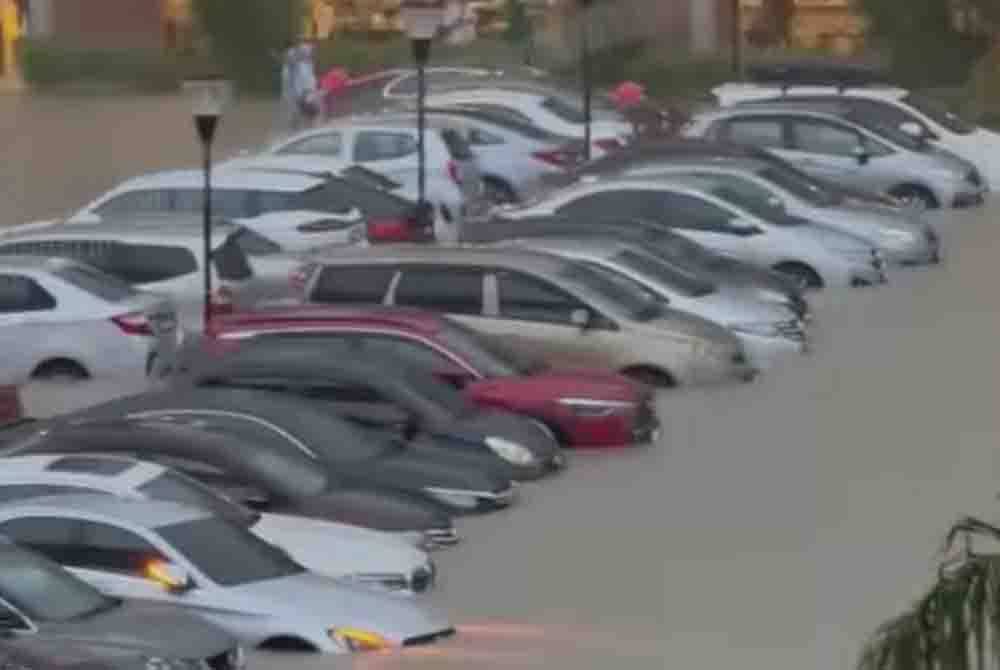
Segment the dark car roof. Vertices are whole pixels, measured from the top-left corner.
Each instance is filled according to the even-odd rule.
[[[326,487],[326,478],[316,470],[314,461],[305,455],[298,456],[247,439],[154,418],[130,418],[91,419],[81,418],[51,423],[41,432],[32,437],[10,445],[3,455],[8,456],[36,453],[128,453],[142,452],[177,458],[199,458],[218,467],[238,474],[264,487],[291,497]]]
[[[378,306],[336,306],[307,305],[272,308],[259,308],[251,311],[239,312],[214,318],[213,327],[218,333],[239,332],[262,327],[291,326],[335,321],[339,324],[352,323],[390,326],[431,335],[437,332],[446,325],[447,319],[439,314],[413,308]]]
[[[643,159],[679,157],[710,156],[760,160],[785,163],[782,159],[761,148],[740,144],[702,139],[687,138],[653,141],[612,153],[576,168],[573,175],[598,175],[608,171],[617,171]]]
[[[516,238],[542,236],[563,236],[584,237],[614,235],[630,239],[648,239],[652,237],[660,239],[674,238],[678,235],[654,223],[638,219],[628,219],[624,217],[618,220],[598,219],[590,220],[576,214],[572,217],[560,215],[528,217],[511,222],[484,221],[480,222],[467,222],[462,231],[463,241],[471,243],[487,243]]]

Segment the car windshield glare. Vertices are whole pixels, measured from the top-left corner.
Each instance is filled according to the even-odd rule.
[[[488,338],[457,322],[449,321],[448,325],[439,331],[439,337],[452,351],[468,361],[477,371],[487,377],[506,377],[533,374],[544,369],[544,363],[507,347],[499,341]]]
[[[758,172],[760,177],[779,188],[808,203],[818,207],[832,207],[841,203],[842,199],[832,192],[825,188],[819,183],[795,172],[780,169],[769,165]]]
[[[217,518],[205,518],[161,527],[158,532],[166,541],[209,579],[221,586],[235,586],[280,578],[303,573],[305,569],[280,548],[265,541],[246,529]]]
[[[904,149],[910,151],[925,153],[930,151],[930,143],[924,138],[917,138],[892,124],[881,121],[864,114],[855,111],[848,114],[845,118],[862,127]]]
[[[689,297],[704,297],[715,292],[716,288],[711,282],[681,271],[662,261],[650,255],[629,250],[625,250],[616,255],[616,260],[624,266],[630,268],[649,279],[675,290]]]
[[[587,292],[596,296],[613,308],[626,315],[634,321],[649,321],[662,315],[662,303],[651,296],[642,286],[611,271],[581,263],[570,263],[559,274],[565,279],[579,286]]]
[[[96,589],[49,560],[22,550],[3,549],[0,553],[0,595],[34,622],[64,622],[82,619],[114,607],[119,601],[104,595]]]
[[[977,127],[949,109],[943,104],[935,100],[911,93],[903,98],[902,102],[916,110],[938,124],[952,132],[962,135],[968,135],[974,133]]]

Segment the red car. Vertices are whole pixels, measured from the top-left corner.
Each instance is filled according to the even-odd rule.
[[[480,406],[507,410],[535,418],[552,431],[564,447],[619,447],[655,441],[659,430],[652,390],[616,373],[602,370],[555,370],[512,351],[441,315],[410,309],[375,307],[320,307],[308,306],[242,312],[215,319],[208,344],[209,348],[224,352],[238,346],[240,340],[253,337],[319,337],[359,348],[373,357],[396,356],[428,370],[459,387]]]

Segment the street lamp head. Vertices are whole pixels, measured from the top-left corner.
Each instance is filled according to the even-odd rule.
[[[401,20],[407,36],[412,40],[428,41],[434,39],[443,24],[445,15],[445,0],[404,0],[400,9]]]
[[[232,96],[232,84],[223,78],[211,77],[186,80],[183,84],[183,89],[190,102],[192,114],[196,117],[221,117],[229,104]]]

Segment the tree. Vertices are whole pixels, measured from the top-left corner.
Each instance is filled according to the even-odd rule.
[[[987,670],[1000,667],[1000,553],[976,553],[971,545],[974,537],[1000,541],[1000,528],[973,518],[965,518],[952,527],[946,537],[943,554],[954,557],[940,564],[936,582],[925,596],[909,611],[889,621],[879,628],[865,646],[857,670]],[[953,552],[961,542],[960,550],[956,557]]]
[[[193,0],[194,19],[209,40],[212,54],[218,63],[243,91],[254,93],[269,93],[275,91],[280,78],[280,66],[276,57],[284,51],[291,42],[300,36],[306,15],[305,0],[239,0],[239,4],[228,0]]]

